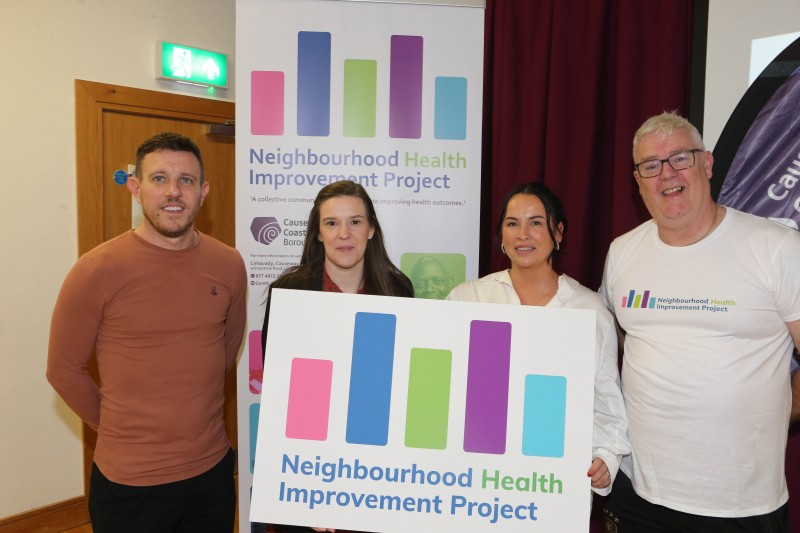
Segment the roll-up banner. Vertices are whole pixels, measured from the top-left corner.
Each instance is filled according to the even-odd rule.
[[[719,203],[762,216],[796,229],[800,226],[800,119],[800,36],[775,57],[754,81],[732,114],[721,134],[714,152],[715,159],[713,188],[717,189]]]
[[[247,265],[249,281],[248,326],[243,355],[237,369],[238,393],[240,532],[250,532],[249,507],[259,411],[272,400],[271,391],[264,388],[260,336],[269,284],[287,268],[299,262],[306,231],[306,221],[316,195],[324,185],[345,179],[362,183],[374,202],[391,260],[413,280],[417,297],[442,299],[452,286],[478,275],[484,10],[484,0],[442,0],[435,3],[338,0],[236,0],[236,243]],[[296,335],[308,335],[310,324],[296,324]]]

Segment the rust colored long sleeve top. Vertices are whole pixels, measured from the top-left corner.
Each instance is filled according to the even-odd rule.
[[[65,401],[98,435],[94,459],[101,472],[113,482],[129,485],[148,486],[187,479],[207,471],[222,459],[229,447],[223,416],[225,374],[234,368],[245,328],[246,271],[239,252],[202,233],[196,246],[183,250],[168,250],[149,244],[131,231],[101,245],[81,257],[69,273],[61,289],[52,317],[47,372],[48,380]],[[86,370],[91,354],[96,352],[100,381],[99,389]]]

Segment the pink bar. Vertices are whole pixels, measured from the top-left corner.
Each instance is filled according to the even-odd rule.
[[[249,388],[251,393],[256,394],[261,394],[263,379],[263,357],[261,347],[261,330],[251,330],[248,337],[249,367]]]
[[[292,362],[286,425],[286,438],[323,441],[327,439],[333,364],[330,360],[295,358]]]
[[[284,73],[280,71],[251,71],[251,134],[256,135],[283,135],[284,131]]]

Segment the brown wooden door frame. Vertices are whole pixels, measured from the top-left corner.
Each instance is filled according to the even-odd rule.
[[[103,186],[110,186],[102,169],[103,113],[108,110],[138,114],[177,118],[213,124],[221,124],[234,119],[234,104],[229,102],[86,81],[75,80],[76,117],[77,195],[79,255],[104,242],[103,227]]]
[[[113,185],[103,171],[103,114],[108,111],[181,119],[212,124],[222,124],[235,119],[235,105],[229,102],[80,80],[75,80],[76,121],[78,249],[80,255],[96,247],[108,238],[104,233],[104,215],[103,188]],[[84,496],[88,493],[89,481],[96,435],[94,431],[83,424]]]

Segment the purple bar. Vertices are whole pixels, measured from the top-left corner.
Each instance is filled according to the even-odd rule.
[[[473,320],[471,324],[467,383],[464,440],[464,450],[468,452],[499,454],[505,453],[506,443],[510,362],[511,324],[506,322],[496,322]]]
[[[648,307],[648,303],[650,292],[649,290],[645,290],[643,296],[643,298],[641,304],[641,308],[645,309]]]
[[[284,73],[279,71],[251,71],[251,134],[256,135],[283,135],[284,131]]]
[[[389,133],[391,138],[400,138],[419,139],[421,135],[422,107],[422,77],[423,55],[423,37],[417,36],[392,35],[391,39],[389,113]]]

